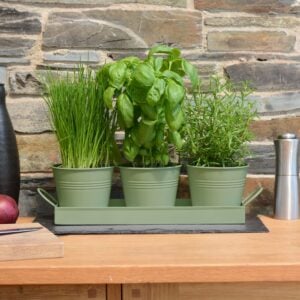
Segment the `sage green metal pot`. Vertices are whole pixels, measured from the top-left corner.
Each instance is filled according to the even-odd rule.
[[[237,206],[241,205],[245,183],[248,167],[249,166],[235,167],[200,167],[188,165],[187,167],[189,184],[192,203],[193,206]]]
[[[175,206],[176,197],[181,166],[174,166],[170,167],[146,168],[120,167],[121,177],[123,188],[126,206],[139,206],[152,207]]]
[[[112,177],[113,171],[113,167],[93,168],[63,168],[59,166],[54,166],[53,170],[59,206],[64,207],[104,207],[108,206],[110,196]]]

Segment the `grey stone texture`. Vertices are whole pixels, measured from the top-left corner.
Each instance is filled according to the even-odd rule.
[[[5,84],[6,84],[6,68],[4,67],[0,67],[0,83]]]
[[[50,52],[46,52],[43,54],[43,58],[44,62],[66,62],[70,63],[74,62],[79,63],[98,63],[100,60],[100,56],[97,52],[92,50],[90,51],[64,51],[60,50],[62,51]]]
[[[0,6],[0,33],[6,33],[29,34],[36,34],[41,32],[41,23],[37,14],[24,11],[20,11],[14,8],[8,8]]]
[[[200,10],[217,11],[234,11],[254,13],[269,13],[273,12],[280,13],[293,13],[295,8],[291,5],[297,4],[297,0],[220,0],[216,1],[210,0],[195,0],[195,8]]]
[[[162,5],[167,5],[175,7],[186,7],[186,0],[45,0],[10,0],[4,0],[7,2],[20,2],[27,3],[46,4],[44,3],[51,4],[59,4],[80,5],[87,5],[108,6],[114,4],[122,4],[133,3],[131,4],[139,3],[143,4]]]
[[[291,52],[294,48],[296,37],[292,35],[288,35],[287,33],[282,31],[278,32],[274,31],[259,31],[255,32],[249,31],[248,32],[242,31],[214,31],[208,33],[207,40],[208,46],[208,50],[217,52],[221,51],[228,51],[232,52],[241,51],[254,51],[277,52]]]
[[[282,93],[269,95],[259,95],[251,96],[251,99],[256,102],[256,106],[260,114],[265,115],[285,114],[292,113],[300,113],[300,92],[290,92],[286,93]]]
[[[1,66],[14,65],[26,65],[30,64],[30,60],[25,58],[13,57],[0,57],[0,64]]]
[[[236,83],[240,82],[244,80],[248,80],[255,89],[259,91],[268,91],[291,90],[295,90],[299,89],[300,81],[300,63],[262,63],[244,63],[227,66],[225,70],[229,78]]]
[[[11,94],[24,95],[40,95],[42,90],[42,86],[40,82],[36,77],[36,75],[32,72],[14,72],[16,73],[11,73],[9,78],[10,92]]]
[[[202,18],[201,13],[178,10],[145,10],[139,11],[127,10],[92,10],[81,13],[65,12],[51,14],[43,36],[43,47],[47,49],[50,48],[63,48],[78,49],[82,48],[95,49],[131,49],[148,48],[158,43],[161,43],[188,48],[197,47],[201,47],[201,28]]]
[[[248,172],[251,174],[275,174],[275,158],[274,145],[272,144],[254,144],[250,146],[252,152],[252,156],[247,159],[248,165],[249,163],[249,168]]]
[[[295,27],[300,25],[300,19],[296,17],[290,17],[292,16],[286,17],[270,16],[256,17],[258,16],[247,17],[241,16],[243,17],[210,17],[206,18],[204,22],[206,26],[223,27],[247,27],[256,26],[268,28],[288,28]]]
[[[259,61],[284,60],[289,61],[300,61],[300,56],[294,53],[281,53],[255,52],[215,52],[203,52],[198,51],[194,52],[183,52],[183,55],[186,59],[191,60],[209,62],[211,61],[216,62],[225,63],[228,61],[235,61],[239,62],[252,61],[256,60]]]
[[[22,38],[18,37],[12,37],[0,36],[0,57],[21,57],[26,55],[28,51],[28,50],[32,48],[35,42],[33,39]]]
[[[47,110],[46,105],[43,99],[29,99],[31,98],[19,99],[19,98],[7,101],[7,105],[13,124],[15,131],[19,133],[26,133],[24,134],[33,133],[40,133],[47,132],[52,130],[49,119]]]

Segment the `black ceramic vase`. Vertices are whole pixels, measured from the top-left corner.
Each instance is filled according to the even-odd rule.
[[[6,107],[5,96],[5,89],[4,84],[0,84],[0,194],[5,194],[11,196],[18,203],[19,194],[20,190],[20,172],[19,157],[15,134],[8,112]]]

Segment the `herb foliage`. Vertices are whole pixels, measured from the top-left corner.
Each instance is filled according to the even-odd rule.
[[[188,159],[189,163],[196,166],[219,167],[232,167],[245,165],[245,157],[249,155],[248,142],[252,140],[253,135],[249,127],[251,123],[257,116],[254,102],[249,100],[248,96],[253,92],[247,82],[243,82],[240,87],[236,87],[228,80],[224,82],[218,77],[211,77],[209,92],[200,91],[194,94],[191,100],[186,102],[185,108],[186,120],[186,125],[183,130],[185,138],[185,142],[182,151],[182,156]]]
[[[99,75],[103,80],[105,89],[103,95],[107,108],[116,109],[118,116],[118,123],[121,129],[125,130],[125,137],[123,145],[123,153],[126,159],[130,162],[132,166],[149,167],[165,166],[169,164],[170,158],[170,143],[177,149],[181,148],[183,143],[182,136],[182,130],[185,120],[183,107],[186,91],[184,80],[185,75],[189,78],[193,89],[198,88],[198,75],[196,69],[187,61],[181,57],[181,53],[179,49],[161,45],[151,49],[146,59],[142,60],[136,57],[127,57],[116,62],[105,65],[100,71]]]
[[[91,168],[109,166],[112,161],[113,148],[115,147],[114,134],[116,126],[116,112],[110,112],[104,103],[102,82],[99,78],[95,78],[94,72],[81,66],[72,73],[68,73],[67,76],[61,76],[48,72],[44,81],[44,97],[49,111],[50,119],[54,128],[59,144],[62,163],[61,167],[70,168]]]

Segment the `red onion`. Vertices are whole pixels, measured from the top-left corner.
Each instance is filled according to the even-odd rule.
[[[4,224],[15,223],[19,215],[19,212],[17,204],[15,200],[11,197],[7,195],[0,194],[0,224]]]

